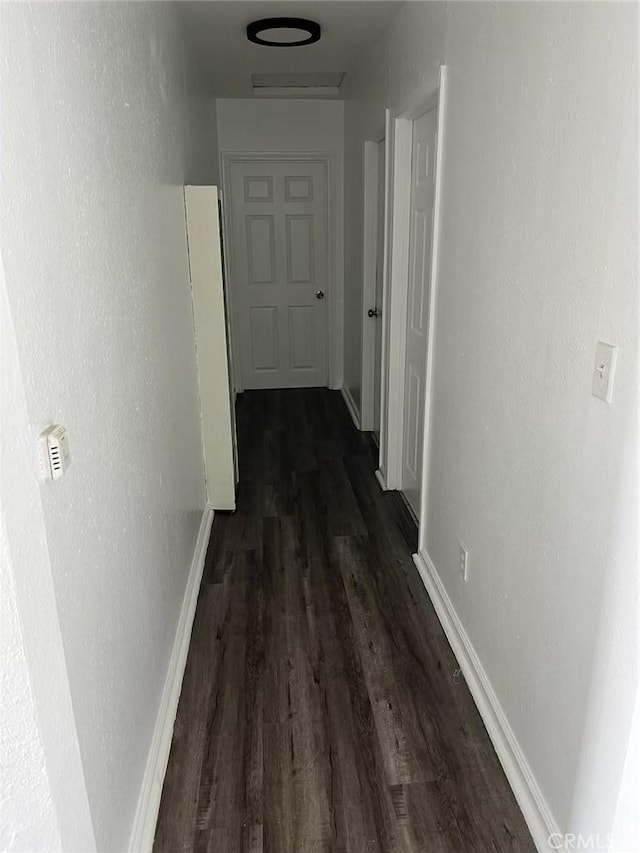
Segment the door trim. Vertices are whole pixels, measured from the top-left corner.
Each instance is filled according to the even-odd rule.
[[[392,129],[393,117],[390,109],[385,109],[385,212],[383,261],[382,330],[380,416],[379,456],[376,476],[383,490],[387,489],[388,452],[389,440],[388,407],[389,348],[390,342],[390,268],[392,224],[393,159],[394,145]]]
[[[379,158],[378,141],[365,141],[363,153],[363,206],[363,271],[362,294],[362,364],[361,387],[361,430],[370,431],[374,428],[375,334],[375,325],[367,315],[368,307],[375,304],[378,224],[378,174]]]
[[[334,389],[342,386],[342,324],[343,296],[342,253],[338,251],[341,245],[338,232],[339,227],[336,194],[334,184],[336,173],[336,155],[330,151],[231,151],[220,152],[223,197],[228,201],[223,207],[224,231],[228,238],[228,249],[225,255],[225,266],[229,285],[227,289],[231,316],[234,371],[234,386],[237,393],[244,391],[239,348],[239,321],[237,300],[234,296],[233,282],[235,274],[231,247],[234,243],[232,219],[232,203],[230,171],[232,163],[298,160],[323,164],[325,170],[327,197],[327,355],[327,375],[328,387]]]
[[[384,446],[381,438],[381,473],[388,489],[401,489],[401,482],[404,418],[404,384],[406,360],[406,321],[409,275],[411,174],[413,121],[433,107],[437,109],[434,205],[430,268],[431,284],[430,288],[427,360],[425,376],[425,410],[423,444],[423,463],[421,475],[421,509],[419,523],[419,551],[425,545],[428,493],[428,477],[433,380],[433,363],[438,277],[438,240],[440,228],[446,86],[446,67],[441,65],[437,74],[424,86],[412,93],[388,112],[388,161],[391,165],[390,212],[387,234],[389,254],[388,286],[384,288],[384,308],[383,357],[386,363],[387,375],[384,415],[381,426],[386,426]],[[384,350],[385,337],[388,341],[388,349]]]

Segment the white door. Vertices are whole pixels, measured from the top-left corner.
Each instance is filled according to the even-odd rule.
[[[327,382],[327,301],[328,279],[327,243],[327,191],[325,166],[317,161],[231,161],[230,175],[233,269],[233,299],[243,383],[246,389],[326,386]]]
[[[382,334],[383,330],[382,316],[384,263],[385,192],[385,139],[377,143],[377,164],[378,168],[377,185],[377,220],[375,295],[375,309],[377,313],[375,321],[374,370],[374,432],[379,439],[380,433],[381,409]]]
[[[405,378],[404,389],[402,476],[402,490],[415,514],[419,519],[422,470],[422,461],[429,311],[432,228],[433,220],[435,156],[435,139],[437,123],[437,111],[435,107],[413,122],[412,162],[411,167],[412,176],[410,208],[410,220],[409,275],[407,301]]]

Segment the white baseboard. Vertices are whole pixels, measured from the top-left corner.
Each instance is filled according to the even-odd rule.
[[[388,489],[384,476],[378,467],[375,471],[375,476],[380,486],[383,491],[387,491]]]
[[[166,678],[163,690],[129,844],[129,853],[151,853],[158,815],[163,784],[169,757],[175,720],[190,641],[191,633],[214,512],[208,505],[204,510],[185,592]]]
[[[356,429],[361,430],[359,413],[349,389],[345,385],[340,389],[348,410],[350,414]]]
[[[425,552],[413,555],[415,563],[470,690],[517,801],[526,821],[537,849],[546,853],[550,850],[549,836],[555,834],[560,837],[558,826],[532,772],[479,658],[461,622],[429,556]]]

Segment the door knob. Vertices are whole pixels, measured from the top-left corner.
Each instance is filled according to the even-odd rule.
[[[319,301],[320,300],[324,299],[325,295],[324,291],[320,290],[319,289],[316,293],[316,297]]]
[[[377,308],[370,308],[368,311],[368,316],[371,318],[378,317],[381,315],[381,311]]]

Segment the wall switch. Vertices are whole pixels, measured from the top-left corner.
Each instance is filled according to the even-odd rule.
[[[459,558],[459,569],[461,578],[463,582],[467,582],[468,580],[469,550],[463,545],[465,544],[460,543]]]
[[[616,346],[602,342],[598,342],[596,349],[596,356],[594,368],[592,387],[592,394],[608,403],[611,402],[615,366],[618,348]]]

